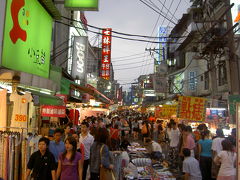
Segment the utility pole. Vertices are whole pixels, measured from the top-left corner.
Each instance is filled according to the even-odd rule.
[[[230,32],[229,30],[228,37],[228,57],[226,60],[227,70],[228,74],[228,78],[229,90],[230,94],[234,95],[236,94],[240,94],[240,90],[239,83],[240,79],[239,74],[239,61],[236,54],[236,51],[234,39],[234,33],[232,29]],[[227,23],[227,29],[229,29],[233,27],[232,16],[231,11],[228,11],[227,15],[226,13]],[[230,0],[226,1],[225,2],[226,6],[230,6]]]
[[[210,72],[211,82],[212,97],[214,100],[214,96],[215,98],[217,91],[218,93],[217,78],[215,64],[215,60],[213,56],[213,50],[210,51],[210,52],[208,64],[208,68]]]

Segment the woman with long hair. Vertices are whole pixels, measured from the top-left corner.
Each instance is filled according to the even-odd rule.
[[[109,133],[106,128],[98,128],[96,133],[95,140],[90,150],[90,166],[91,180],[99,180],[100,178],[100,166],[102,166],[105,168],[109,169],[113,169],[113,166],[110,162],[110,155],[109,148],[106,144],[109,137]]]
[[[57,176],[57,180],[60,176],[60,180],[82,180],[82,177],[83,163],[81,160],[81,155],[78,151],[77,153],[77,142],[75,138],[70,136],[65,141],[65,147],[66,149],[64,153],[60,154],[58,163]]]
[[[199,164],[200,162],[200,168],[202,175],[202,179],[205,180],[211,180],[211,175],[212,157],[212,153],[211,149],[212,145],[212,141],[213,140],[209,139],[210,131],[208,130],[204,130],[206,131],[201,132],[201,138],[198,142],[198,151],[200,154],[200,158]]]
[[[219,153],[214,160],[216,164],[220,164],[221,163],[220,169],[217,178],[217,180],[236,180],[236,154],[234,151],[234,149],[232,144],[228,139],[222,141],[222,146],[223,150],[219,152]]]

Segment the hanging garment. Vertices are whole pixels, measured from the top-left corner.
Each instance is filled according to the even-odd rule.
[[[78,110],[74,109],[71,109],[69,115],[70,121],[74,123],[74,125],[78,125],[79,121],[80,114]]]
[[[32,97],[30,93],[25,93],[24,95],[20,95],[16,93],[12,93],[10,96],[10,101],[13,101],[14,103],[12,116],[11,123],[11,127],[20,127],[27,128],[28,103],[32,101]]]
[[[7,180],[8,178],[8,173],[9,169],[7,168],[9,168],[8,163],[9,165],[9,138],[10,137],[6,136],[4,138],[4,159],[3,163],[4,161],[3,166],[3,179],[5,180],[5,179]]]
[[[18,179],[19,175],[19,168],[20,166],[19,161],[20,155],[21,145],[21,141],[20,136],[17,136],[15,142],[15,153],[14,166],[15,164],[14,169],[14,180],[18,180],[19,178]]]
[[[10,136],[9,147],[9,172],[8,177],[9,175],[9,180],[14,180],[14,167],[15,151],[15,136]]]
[[[0,165],[1,163],[0,170],[0,178],[4,177],[3,176],[3,163],[4,149],[3,150],[4,146],[4,138],[1,134],[0,139]]]
[[[5,127],[7,124],[7,91],[8,90],[4,89],[0,91],[0,100],[1,98],[0,103],[0,127]]]

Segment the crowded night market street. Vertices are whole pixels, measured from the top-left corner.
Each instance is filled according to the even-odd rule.
[[[0,0],[0,180],[207,180],[240,180],[240,23],[240,0]]]

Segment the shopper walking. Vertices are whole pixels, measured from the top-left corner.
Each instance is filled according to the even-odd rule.
[[[171,167],[175,169],[176,167],[177,169],[178,163],[178,148],[180,133],[180,131],[178,130],[176,122],[173,122],[172,124],[172,128],[170,132],[170,145],[169,154],[168,156],[171,163]]]
[[[62,138],[65,143],[65,141],[69,136],[71,136],[71,129],[70,125],[67,125],[64,127],[64,131],[63,138]]]
[[[81,132],[79,140],[79,143],[84,145],[84,155],[83,172],[83,180],[87,179],[86,178],[88,168],[90,159],[90,149],[94,141],[94,137],[89,133],[89,124],[87,122],[83,122],[81,125]]]
[[[203,138],[198,141],[198,151],[200,154],[200,167],[202,175],[203,180],[211,180],[211,174],[212,158],[212,154],[211,149],[212,145],[212,141],[213,140],[209,139],[210,131],[208,130],[203,131],[205,132],[201,132],[201,138]]]
[[[43,137],[44,138],[40,138],[38,145],[39,150],[33,153],[31,156],[27,165],[26,180],[27,180],[31,173],[31,179],[32,178],[35,180],[56,180],[55,164],[55,160],[53,155],[48,149],[49,141],[47,138]]]
[[[219,152],[219,153],[215,158],[214,160],[216,164],[221,164],[219,172],[217,178],[217,180],[236,180],[236,154],[234,151],[234,149],[232,143],[228,140],[223,140],[222,143],[223,150]]]
[[[189,149],[185,148],[183,150],[184,159],[183,164],[183,172],[185,173],[184,178],[184,180],[202,180],[201,172],[200,170],[199,163],[195,158],[191,156],[191,151]]]
[[[98,128],[96,135],[95,141],[91,147],[90,152],[90,164],[91,180],[99,180],[100,178],[100,166],[102,166],[105,168],[109,169],[113,169],[113,165],[110,162],[110,154],[108,146],[106,144],[107,141],[109,136],[108,132],[106,128]]]
[[[135,119],[132,123],[133,138],[135,140],[139,139],[138,138],[139,128],[139,124],[138,119]]]
[[[225,139],[224,134],[222,130],[223,129],[217,129],[216,132],[216,137],[213,139],[212,146],[213,159],[215,159],[215,158],[222,149],[222,141]],[[212,169],[211,174],[212,172],[212,178],[217,178],[218,173],[220,166],[218,165],[213,161],[212,165]]]
[[[54,156],[56,165],[56,169],[58,166],[58,159],[59,155],[65,151],[65,146],[63,141],[62,140],[62,129],[56,129],[54,132],[54,140],[50,142],[49,146],[49,150]]]
[[[60,180],[82,180],[82,174],[83,164],[81,160],[81,155],[78,151],[77,153],[77,143],[75,139],[76,138],[69,136],[65,141],[65,147],[66,149],[64,153],[60,154],[58,164],[57,175],[57,179],[60,178]]]
[[[184,144],[184,148],[186,148],[190,150],[191,154],[192,157],[196,157],[195,156],[194,150],[196,145],[195,146],[195,142],[192,134],[192,130],[191,126],[187,126],[184,132],[186,136],[186,139],[184,143],[182,144]]]

